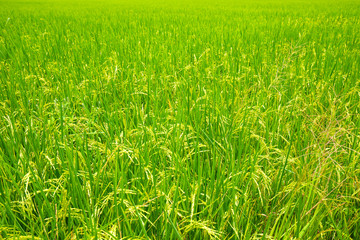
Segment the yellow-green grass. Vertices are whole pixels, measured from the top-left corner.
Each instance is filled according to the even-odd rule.
[[[0,239],[360,239],[360,146],[359,141],[360,115],[360,2],[348,0],[338,2],[318,1],[214,1],[88,1],[34,0],[14,1],[0,0]]]

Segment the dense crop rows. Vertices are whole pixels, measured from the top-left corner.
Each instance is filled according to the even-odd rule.
[[[105,3],[82,1],[0,1],[0,239],[15,237],[22,239],[31,236],[46,239],[342,239],[360,239],[360,233],[360,2],[347,0],[340,3],[298,1],[276,2],[264,1],[186,2],[117,2],[109,0]]]

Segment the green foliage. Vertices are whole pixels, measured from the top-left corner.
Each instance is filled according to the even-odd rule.
[[[356,1],[346,0],[341,3],[324,1],[200,1],[101,1],[24,0],[0,2],[0,239],[312,239],[360,239],[360,115],[360,4]]]

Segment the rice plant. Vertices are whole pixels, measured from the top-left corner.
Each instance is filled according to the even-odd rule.
[[[337,239],[360,239],[360,2],[352,0],[338,2],[321,0],[310,1],[284,0],[167,1],[123,0],[90,1],[32,0],[12,1],[0,0],[0,239]]]

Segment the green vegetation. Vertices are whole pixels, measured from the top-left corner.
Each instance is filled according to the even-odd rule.
[[[360,2],[348,0],[337,2],[321,1],[204,1],[190,2],[163,1],[149,2],[116,0],[98,1],[25,0],[21,1],[0,0],[0,239],[360,239]]]

